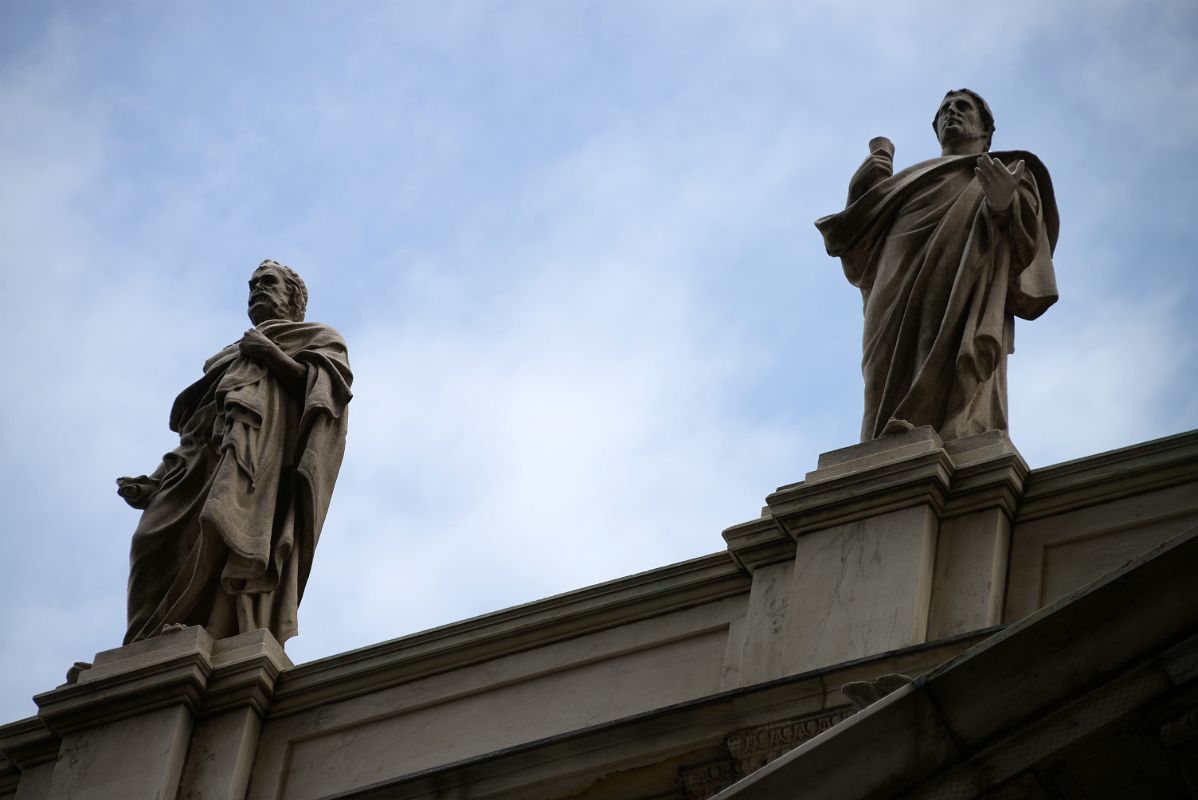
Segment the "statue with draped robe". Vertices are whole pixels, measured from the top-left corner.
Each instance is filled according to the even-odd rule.
[[[131,545],[126,645],[182,626],[203,625],[215,639],[266,627],[281,643],[298,632],[297,615],[344,451],[352,379],[345,342],[338,332],[323,324],[304,321],[308,291],[296,272],[269,259],[256,268],[249,282],[248,314],[253,325],[238,341],[223,348],[204,363],[202,375],[175,398],[169,427],[179,434],[179,444],[150,475],[118,478],[118,495],[143,512]]]
[[[947,93],[932,122],[943,154],[893,173],[894,146],[883,136],[870,141],[870,154],[851,179],[846,209],[816,221],[829,255],[840,258],[847,279],[862,292],[864,315],[862,370],[865,384],[861,441],[923,425],[933,426],[945,441],[1008,427],[1006,357],[1014,351],[1014,318],[1035,319],[1058,299],[1052,256],[1060,225],[1049,172],[1035,155],[1022,151],[989,152],[995,125],[989,107],[978,94],[963,88]]]

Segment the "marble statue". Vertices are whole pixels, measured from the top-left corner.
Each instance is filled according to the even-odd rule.
[[[267,259],[254,272],[249,282],[248,314],[254,327],[205,362],[202,376],[175,398],[169,424],[181,440],[151,475],[118,478],[118,494],[143,513],[132,540],[125,645],[184,626],[203,625],[215,639],[266,627],[281,643],[298,632],[297,613],[344,452],[352,376],[342,335],[324,324],[304,321],[308,292],[299,275],[286,266]]]
[[[1014,318],[1035,319],[1054,303],[1058,297],[1052,259],[1060,226],[1050,176],[1036,155],[1021,151],[988,152],[995,127],[990,109],[978,94],[964,88],[948,92],[932,121],[943,155],[893,173],[894,146],[883,136],[869,142],[870,153],[850,181],[846,209],[816,221],[829,255],[840,258],[848,281],[861,290],[864,307],[862,372],[866,383],[861,441],[919,426],[932,425],[945,441],[1008,427],[1006,360],[1014,345]]]

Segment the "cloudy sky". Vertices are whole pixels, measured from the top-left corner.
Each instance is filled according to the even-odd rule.
[[[994,149],[1032,149],[1052,170],[1063,224],[1055,260],[1062,300],[1037,322],[1021,324],[1011,368],[1012,439],[1035,467],[1186,430],[1198,424],[1195,249],[1198,245],[1198,7],[1190,0],[1059,2],[1020,0],[970,9],[958,2],[616,2],[70,3],[8,0],[0,8],[0,308],[9,333],[0,415],[0,723],[33,713],[30,695],[54,687],[70,664],[121,642],[129,539],[138,517],[114,495],[114,477],[151,471],[175,441],[166,424],[172,397],[198,375],[203,360],[245,331],[245,280],[263,257],[294,265],[310,285],[309,316],[345,333],[356,377],[347,454],[289,655],[302,662],[722,549],[721,529],[756,516],[766,493],[813,468],[819,452],[854,443],[860,423],[860,297],[825,251],[811,221],[842,206],[847,181],[876,134],[892,138],[900,166],[939,154],[929,122],[945,90],[966,85],[985,95],[999,120]]]

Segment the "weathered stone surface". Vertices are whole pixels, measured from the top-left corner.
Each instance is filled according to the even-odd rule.
[[[1182,535],[1119,570],[976,645],[969,653],[940,667],[717,795],[717,800],[791,800],[800,786],[805,796],[858,800],[877,797],[956,798],[1023,796],[1029,769],[1051,784],[1057,797],[1186,797],[1184,763],[1172,761],[1169,750],[1189,742],[1187,715],[1194,705],[1197,669],[1177,666],[1198,664],[1198,606],[1192,602],[1194,570],[1198,567],[1198,529]],[[1176,738],[1165,738],[1151,724],[1168,708],[1181,727]]]
[[[846,210],[817,220],[828,254],[841,258],[847,279],[862,292],[865,319],[862,367],[865,383],[865,409],[861,431],[862,441],[928,424],[947,440],[1007,427],[1006,356],[1013,351],[1013,317],[1035,319],[1058,299],[1051,257],[1059,226],[1049,173],[1034,155],[1020,151],[987,154],[994,129],[993,116],[982,98],[967,89],[948,92],[934,119],[933,127],[942,147],[942,156],[894,173],[894,146],[883,136],[871,141],[867,158],[851,179]]]
[[[744,624],[743,645],[739,673],[739,685],[749,685],[784,676],[784,648],[794,568],[793,557],[791,561],[760,567],[753,573],[753,583]]]
[[[55,767],[55,763],[51,762],[37,765],[21,771],[19,787],[15,791],[14,800],[47,800],[50,796],[50,787]]]
[[[127,800],[131,798],[175,798],[193,723],[190,712],[185,705],[178,704],[121,719],[98,727],[78,730],[64,736],[59,758],[51,780],[48,800]]]
[[[180,434],[180,443],[150,475],[118,478],[118,493],[134,508],[144,509],[131,546],[126,644],[159,635],[167,627],[203,625],[215,639],[266,627],[281,643],[298,632],[297,614],[344,451],[351,378],[345,342],[330,326],[303,322],[308,293],[297,273],[276,262],[264,261],[250,279],[249,316],[254,325],[238,342],[222,349],[205,363],[203,376],[179,395],[171,411],[171,428]]]
[[[1198,524],[1198,435],[1190,433],[1036,471],[1030,475],[1026,498],[1012,530],[1010,566],[1004,621],[1016,621]]]
[[[1010,538],[1010,518],[999,509],[990,508],[943,520],[940,524],[928,624],[927,637],[932,640],[997,625],[1001,623]]]
[[[789,607],[784,659],[786,672],[799,672],[925,642],[936,539],[936,518],[930,506],[920,505],[815,532],[799,538]]]
[[[679,775],[686,800],[706,800],[721,790],[731,785],[740,777],[733,760],[729,758],[722,758],[708,762],[683,768]]]
[[[268,631],[258,630],[214,642],[202,627],[194,626],[96,654],[93,667],[82,671],[75,682],[37,696],[39,717],[0,728],[0,754],[21,768],[20,793],[29,798],[183,798],[210,800],[244,798],[262,715],[269,704],[277,676],[292,664]]]
[[[242,706],[202,720],[196,724],[188,749],[178,797],[182,800],[243,800],[246,794],[261,727],[261,716],[252,706]]]

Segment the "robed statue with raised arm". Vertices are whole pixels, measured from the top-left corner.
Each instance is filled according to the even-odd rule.
[[[152,474],[117,479],[119,495],[143,513],[132,540],[125,645],[182,626],[203,625],[215,639],[266,627],[281,643],[298,632],[297,613],[344,452],[352,378],[345,342],[339,333],[326,325],[304,321],[308,291],[296,272],[269,259],[256,268],[249,282],[248,314],[254,327],[205,362],[202,376],[175,398],[169,424],[181,440]]]
[[[1035,319],[1054,303],[1058,297],[1052,260],[1059,224],[1051,180],[1039,158],[1025,151],[989,152],[995,124],[989,107],[978,94],[965,89],[948,92],[932,121],[943,155],[893,173],[894,146],[883,136],[870,141],[870,153],[850,181],[846,209],[816,221],[829,255],[840,257],[847,279],[862,292],[864,311],[862,372],[866,383],[861,441],[919,426],[932,425],[945,440],[1008,428],[1006,359],[1014,349],[1014,318]]]

